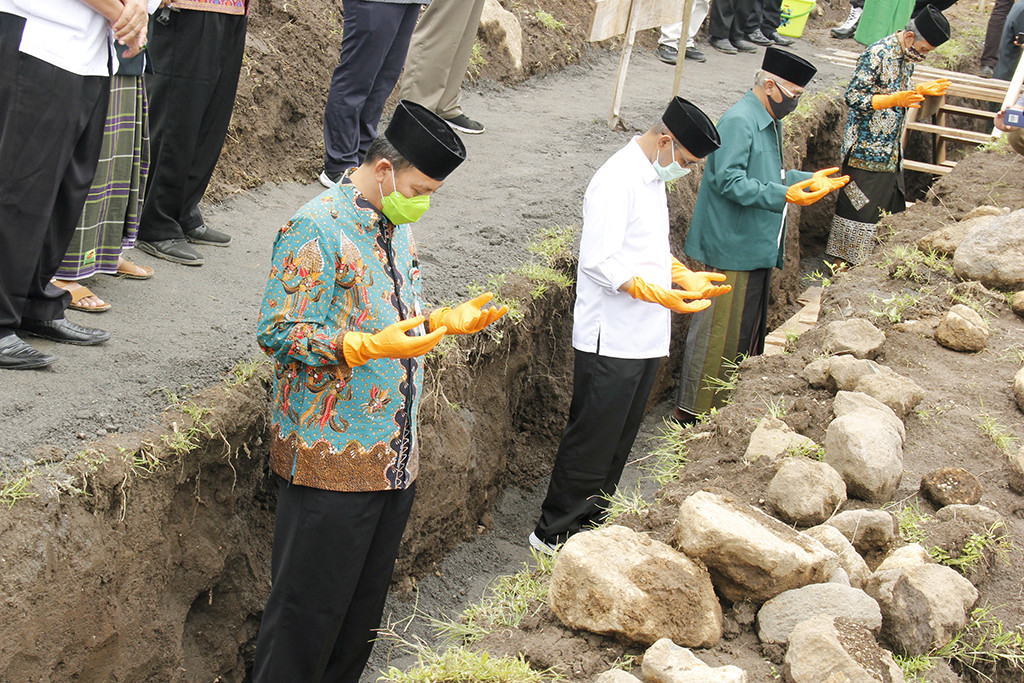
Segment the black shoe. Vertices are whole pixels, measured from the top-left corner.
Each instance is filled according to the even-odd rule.
[[[712,38],[709,40],[711,47],[725,54],[737,54],[737,50],[728,39],[722,38]]]
[[[993,67],[985,65],[981,67],[978,73],[979,77],[988,79],[994,77],[994,71]]]
[[[11,334],[0,338],[0,368],[9,369],[29,369],[45,367],[56,361],[56,357],[44,354],[37,350],[14,334]]]
[[[698,420],[698,416],[695,414],[685,409],[676,406],[673,413],[673,420],[677,422],[680,426],[687,427],[694,425]]]
[[[204,262],[203,257],[189,245],[185,239],[169,239],[150,242],[138,240],[135,247],[143,252],[168,261],[190,266],[201,266]]]
[[[739,52],[752,53],[757,51],[757,45],[742,39],[739,39],[734,41],[730,41],[734,48]]]
[[[687,47],[685,50],[685,58],[691,60],[702,63],[706,62],[707,58],[705,54],[699,50],[694,47]]]
[[[758,29],[747,35],[747,39],[754,44],[761,46],[766,46],[770,45],[774,42],[764,35],[760,29]]]
[[[340,180],[343,174],[339,172],[334,173],[323,170],[319,176],[319,181],[324,187],[329,189],[335,186]]]
[[[18,332],[57,342],[85,346],[99,344],[108,340],[111,336],[110,332],[94,328],[85,327],[69,321],[65,317],[54,320],[39,320],[23,319]]]
[[[205,225],[200,226],[188,232],[184,233],[187,241],[196,244],[225,247],[231,244],[231,236],[226,233],[213,229]]]
[[[659,59],[666,64],[675,65],[678,59],[678,49],[668,45],[659,44],[657,48],[656,53]]]
[[[449,119],[445,119],[449,126],[458,131],[469,134],[479,134],[485,131],[484,125],[470,118],[464,114],[459,115]]]
[[[777,45],[784,46],[788,46],[795,43],[795,39],[782,35],[776,31],[773,31],[765,36]]]

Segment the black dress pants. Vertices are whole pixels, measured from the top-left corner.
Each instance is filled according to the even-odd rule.
[[[560,543],[589,523],[601,523],[604,513],[602,497],[614,493],[642,421],[648,398],[654,382],[660,359],[620,359],[575,350],[574,385],[568,421],[559,446],[547,493],[535,532],[540,539],[550,543]]]
[[[748,22],[752,32],[759,28],[765,36],[777,31],[781,23],[781,0],[756,0],[754,9]]]
[[[414,499],[415,485],[403,490],[356,493],[333,492],[291,484],[281,480],[272,552],[272,585],[258,635],[253,673],[253,683],[329,682],[334,683],[357,683],[373,648],[374,630],[379,626],[399,546]]]
[[[709,32],[711,37],[717,39],[728,39],[733,42],[740,40],[746,40],[746,36],[758,27],[751,24],[751,16],[754,12],[758,0],[714,0],[710,3],[709,16]]]
[[[145,78],[149,107],[151,162],[138,238],[147,242],[179,238],[204,224],[198,205],[204,195],[222,149],[232,114],[244,49],[247,20],[245,16],[205,11],[182,10],[165,13],[166,24],[159,20],[160,12],[150,22],[148,56],[151,71]]]
[[[372,141],[377,135],[377,127],[387,99],[395,87],[404,65],[410,41],[419,13],[420,5],[359,0],[343,0],[344,20],[339,62],[333,73],[324,116],[325,159],[323,168],[329,173],[340,173],[361,163]]]
[[[0,13],[0,196],[0,337],[8,335],[19,327],[23,318],[46,320],[61,319],[72,296],[49,282],[58,268],[71,241],[96,170],[102,142],[110,85],[109,76],[80,76],[18,51],[25,21],[16,15]]]

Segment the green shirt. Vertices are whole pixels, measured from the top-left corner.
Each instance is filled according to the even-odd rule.
[[[784,261],[784,211],[788,186],[811,177],[811,173],[797,170],[783,171],[781,148],[781,128],[751,89],[722,116],[717,125],[723,145],[708,157],[684,249],[686,254],[709,266],[723,270],[747,271],[782,266]]]

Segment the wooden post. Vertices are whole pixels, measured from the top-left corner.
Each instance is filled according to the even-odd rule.
[[[677,50],[677,62],[674,74],[673,91],[672,89],[673,97],[678,96],[680,92],[685,59],[686,44],[688,43],[689,35],[689,29],[694,2],[694,0],[685,0],[683,10],[682,29]]]
[[[1009,84],[1001,106],[1003,110],[1015,104],[1020,95],[1022,83],[1024,85],[1024,58],[1021,58],[1018,62],[1012,78]],[[998,138],[1003,133],[1000,130],[993,128],[992,136]]]
[[[636,28],[639,13],[643,0],[632,0],[630,10],[620,62],[609,121],[609,125],[613,130],[620,122],[620,111],[628,66],[632,50],[635,42]]]

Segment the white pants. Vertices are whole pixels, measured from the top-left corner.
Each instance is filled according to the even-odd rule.
[[[709,0],[694,0],[687,40],[686,47],[695,47],[694,38],[709,13]],[[659,44],[677,48],[682,32],[682,21],[670,25],[662,26]]]

